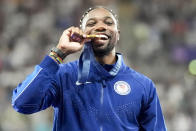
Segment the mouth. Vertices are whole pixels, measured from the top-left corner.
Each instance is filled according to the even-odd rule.
[[[106,34],[101,33],[99,34],[95,34],[96,37],[93,38],[96,40],[109,40],[110,38],[110,36]]]
[[[86,38],[92,39],[91,40],[94,44],[94,46],[102,46],[109,42],[109,41],[111,37],[111,36],[105,33],[95,33],[87,35],[86,34]]]
[[[96,37],[102,40],[108,40],[109,38],[109,36],[105,34],[104,34],[97,35],[100,37]]]

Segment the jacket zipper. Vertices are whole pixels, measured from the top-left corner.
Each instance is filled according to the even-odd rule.
[[[104,89],[106,86],[105,80],[103,80],[101,84],[102,85],[101,88],[101,95],[100,99],[101,109],[103,108],[102,105],[103,107],[104,94]],[[103,127],[101,123],[100,127],[100,131],[103,131]]]

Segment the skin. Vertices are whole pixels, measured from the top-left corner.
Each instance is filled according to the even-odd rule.
[[[103,64],[114,64],[116,61],[116,55],[115,46],[117,43],[119,39],[119,31],[117,27],[117,22],[114,16],[107,10],[103,8],[96,8],[88,13],[84,18],[82,24],[82,29],[73,26],[65,30],[62,35],[57,46],[61,51],[68,55],[79,51],[82,50],[83,46],[84,46],[85,42],[90,41],[90,39],[82,39],[82,41],[78,42],[74,42],[70,40],[70,37],[74,34],[78,34],[81,36],[91,34],[105,34],[109,36],[109,40],[94,39],[91,41],[96,60],[100,63]]]

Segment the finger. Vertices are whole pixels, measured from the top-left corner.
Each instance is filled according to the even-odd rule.
[[[78,51],[82,49],[84,47],[84,43],[72,42],[71,43],[73,50],[78,50]]]
[[[72,41],[81,43],[84,39],[83,36],[83,31],[77,27],[73,28],[72,32],[73,31],[71,35],[71,39]]]
[[[71,32],[77,27],[72,26],[67,29],[70,33]]]
[[[84,34],[85,33],[81,30],[79,30],[80,36],[83,36]]]
[[[72,34],[71,32],[72,36],[74,34],[79,34],[79,29],[76,28],[78,27],[74,27],[72,30]]]
[[[63,35],[71,37],[70,36],[72,35],[73,29],[75,27],[71,27],[69,28],[65,30],[64,29]]]
[[[77,27],[73,30],[75,31],[74,35],[76,33],[77,34],[82,38],[84,33],[80,28]]]

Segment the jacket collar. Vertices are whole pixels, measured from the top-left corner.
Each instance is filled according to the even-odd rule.
[[[95,60],[94,54],[91,45],[91,43],[86,43],[83,51],[79,59],[78,72],[78,81],[81,83],[85,83],[91,81],[100,81],[104,79],[104,80],[112,77],[116,76],[124,64],[122,57],[123,56],[119,53],[116,54],[118,58],[116,63],[114,67],[108,72],[109,71],[105,70],[103,66]]]

